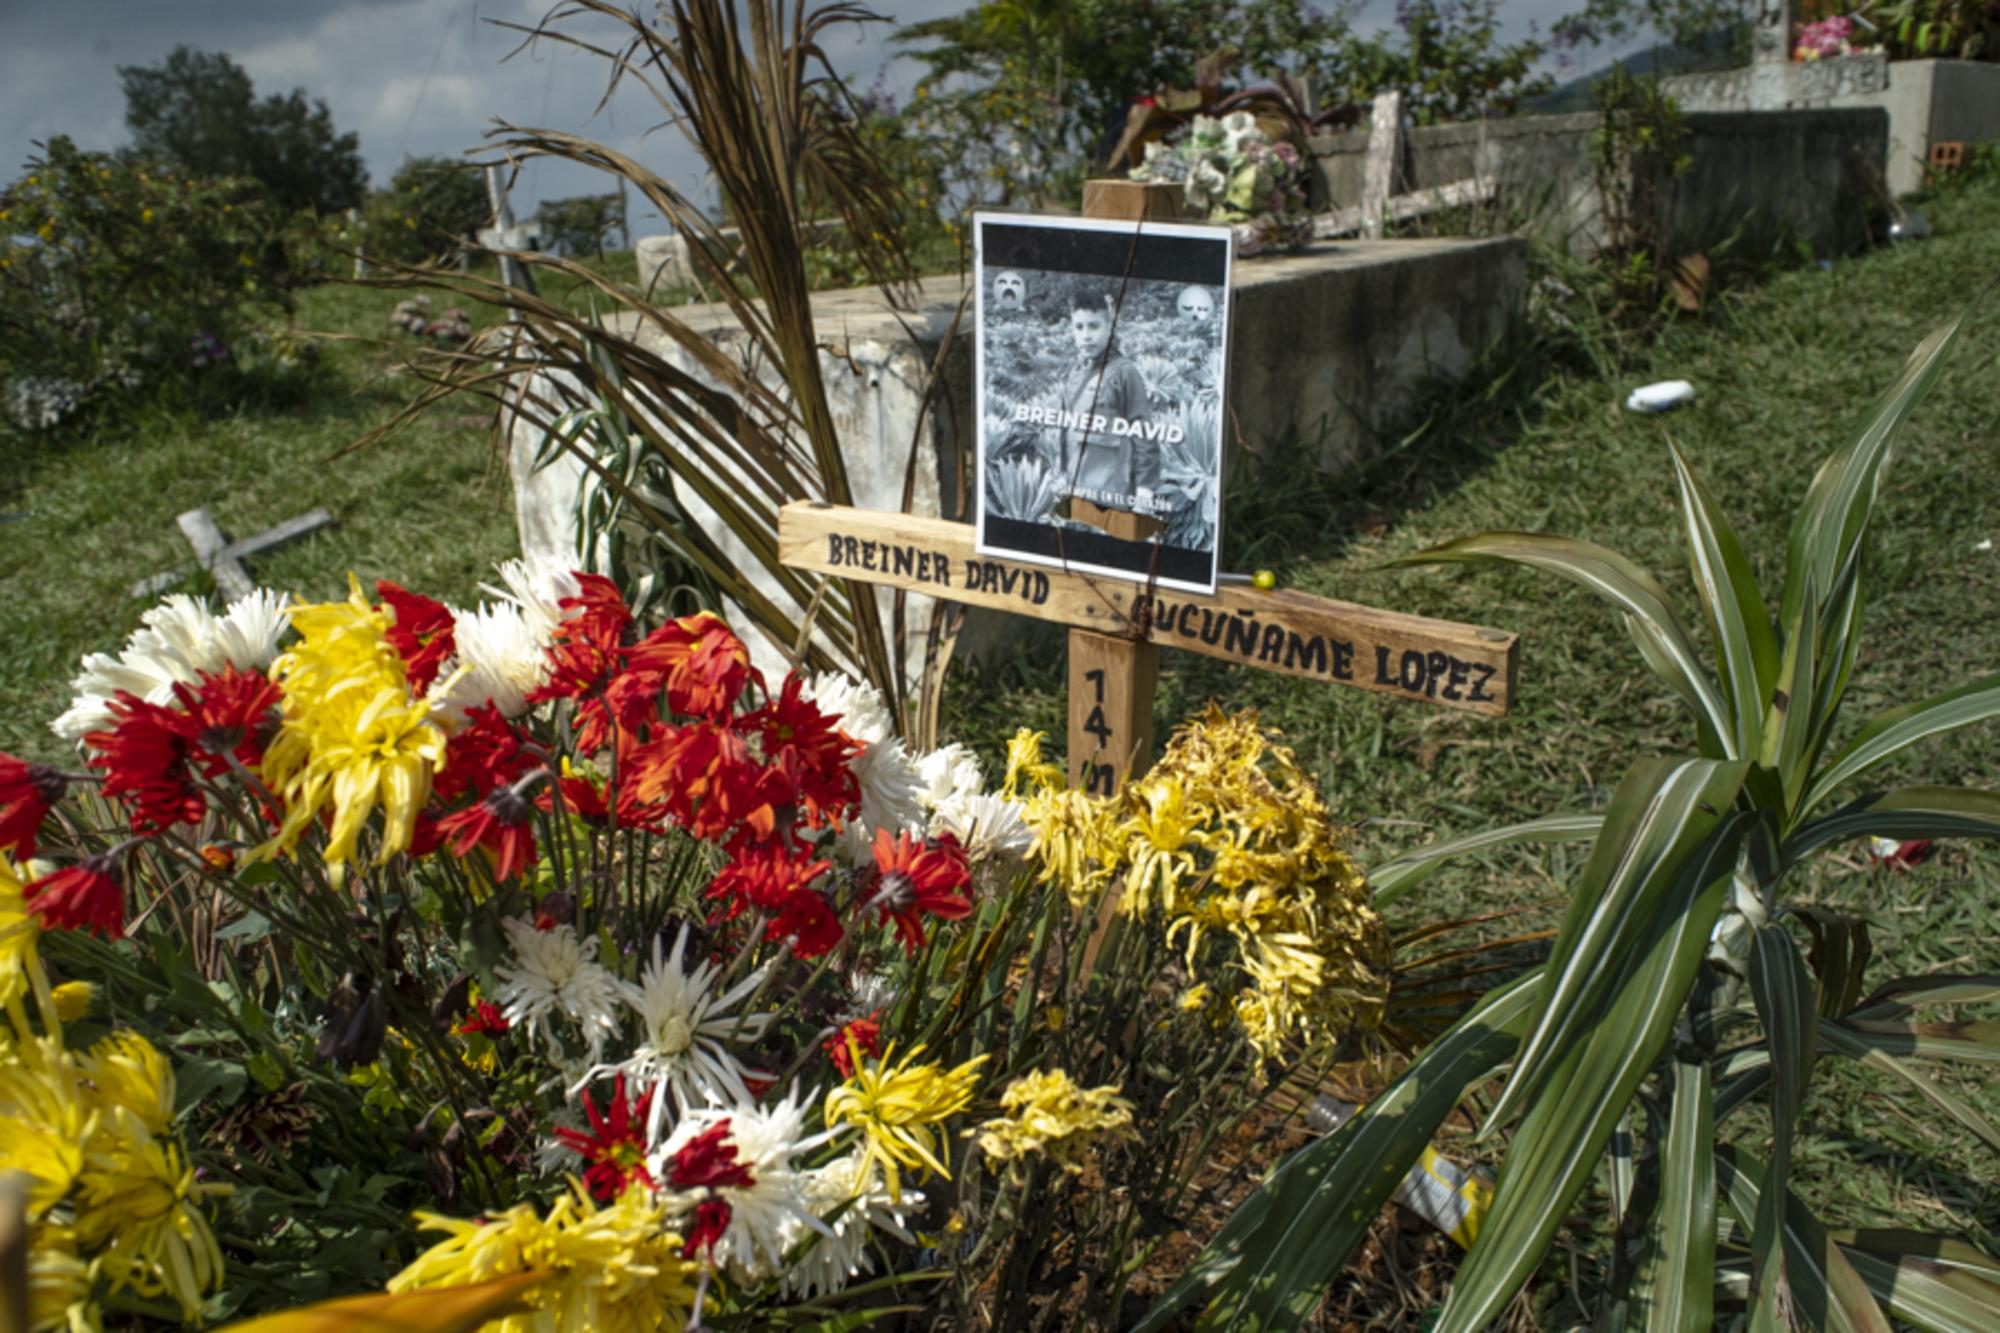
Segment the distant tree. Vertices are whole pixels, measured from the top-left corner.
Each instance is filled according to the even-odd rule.
[[[623,201],[617,193],[606,193],[543,202],[538,209],[543,248],[573,257],[587,252],[602,257],[606,240],[614,232],[623,233],[625,225]]]
[[[362,251],[373,258],[414,262],[455,254],[491,217],[492,210],[480,168],[463,161],[441,156],[407,156],[387,189],[370,195],[364,216]]]
[[[227,55],[179,46],[158,66],[119,66],[126,102],[126,124],[133,137],[128,154],[172,165],[203,178],[248,177],[261,183],[275,203],[287,211],[310,208],[327,215],[362,204],[368,182],[355,133],[338,134],[324,99],[309,99],[303,89],[258,99],[249,75]]]

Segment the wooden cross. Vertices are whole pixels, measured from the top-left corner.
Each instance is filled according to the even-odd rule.
[[[1149,766],[1159,645],[1176,647],[1263,669],[1494,715],[1505,713],[1512,699],[1517,639],[1512,633],[1386,611],[1301,593],[1226,584],[1214,595],[1166,591],[1136,583],[979,556],[971,523],[795,501],[779,513],[779,555],[783,565],[872,584],[886,584],[956,602],[996,609],[1068,625],[1068,769],[1071,785],[1105,797]],[[1177,217],[1180,186],[1094,180],[1085,186],[1085,216],[1134,220]],[[1158,520],[1071,500],[1071,515],[1128,540],[1143,539]]]
[[[1359,233],[1369,239],[1381,239],[1386,223],[1490,201],[1498,191],[1497,177],[1487,174],[1400,194],[1394,192],[1403,156],[1402,93],[1394,90],[1375,97],[1371,107],[1371,126],[1365,163],[1362,202],[1357,206],[1319,215],[1314,219],[1314,235],[1320,239]]]
[[[196,567],[210,570],[218,591],[226,601],[233,601],[251,593],[255,586],[242,564],[242,560],[331,524],[334,519],[326,509],[318,508],[280,524],[262,534],[229,543],[207,510],[199,508],[177,515],[177,523],[193,548],[196,556],[195,566],[187,566],[142,580],[130,587],[132,597],[151,597],[176,584]]]

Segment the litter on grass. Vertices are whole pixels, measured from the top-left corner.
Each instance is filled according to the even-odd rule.
[[[1670,380],[1647,385],[1634,390],[1625,401],[1626,408],[1631,411],[1657,414],[1665,412],[1694,401],[1695,393],[1693,386],[1686,380]]]

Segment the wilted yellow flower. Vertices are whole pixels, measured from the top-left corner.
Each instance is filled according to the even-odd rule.
[[[1073,905],[1080,908],[1094,905],[1111,882],[1122,861],[1115,835],[1114,806],[1073,789],[1043,788],[1020,801],[1021,820],[1036,836],[1029,855],[1040,863],[1039,880],[1061,887]]]
[[[429,798],[432,774],[443,757],[446,737],[428,700],[411,697],[402,661],[386,639],[389,615],[368,602],[352,573],[347,602],[298,606],[290,616],[302,639],[273,666],[284,687],[281,728],[261,763],[264,780],[286,803],[285,819],[277,835],[253,854],[257,859],[291,849],[325,806],[333,806],[333,824],[324,858],[329,865],[342,865],[353,857],[357,838],[369,815],[379,804],[384,818],[379,861],[407,849],[417,814]]]
[[[948,1071],[936,1062],[912,1065],[925,1049],[921,1044],[892,1066],[893,1043],[873,1066],[866,1064],[851,1034],[848,1039],[854,1074],[842,1087],[831,1090],[824,1100],[825,1123],[831,1128],[842,1123],[854,1125],[864,1135],[863,1162],[858,1172],[866,1179],[869,1163],[880,1162],[891,1198],[901,1200],[899,1168],[927,1168],[949,1179],[942,1137],[931,1128],[969,1106],[978,1068],[989,1058],[983,1054]]]
[[[683,1326],[693,1302],[693,1279],[700,1266],[681,1257],[682,1238],[668,1227],[663,1209],[642,1187],[629,1190],[614,1204],[600,1208],[577,1181],[541,1218],[526,1204],[474,1222],[420,1212],[415,1216],[423,1228],[448,1234],[387,1284],[389,1292],[465,1286],[518,1273],[541,1271],[549,1276],[525,1294],[533,1310],[487,1324],[482,1333],[565,1333],[569,1330],[604,1330],[608,1333],[642,1333]]]
[[[30,1228],[28,1266],[28,1327],[32,1329],[97,1329],[102,1322],[91,1296],[93,1280],[89,1264],[80,1256],[72,1229],[46,1222]]]
[[[0,1010],[6,1010],[18,1040],[26,1043],[32,1036],[24,1003],[27,996],[34,994],[46,1026],[59,1021],[47,977],[39,958],[40,922],[27,907],[23,890],[23,878],[4,852],[0,852]]]
[[[92,1103],[104,1108],[121,1107],[135,1115],[151,1135],[166,1135],[171,1124],[175,1100],[175,1087],[172,1069],[154,1046],[137,1033],[126,1028],[101,1039],[82,1061],[82,1070],[92,1090]]]
[[[95,1126],[96,1117],[82,1097],[78,1070],[56,1037],[23,1041],[0,1053],[0,1176],[16,1171],[28,1177],[27,1212],[31,1222],[42,1218],[66,1198],[84,1169],[84,1142]]]
[[[91,1136],[86,1154],[76,1232],[80,1243],[95,1252],[98,1267],[115,1289],[128,1286],[144,1297],[170,1296],[189,1319],[200,1311],[206,1293],[220,1287],[223,1265],[220,1249],[198,1204],[206,1197],[229,1192],[226,1185],[197,1183],[192,1166],[174,1143],[154,1138],[138,1115],[122,1105],[98,1112],[98,1131]]]
[[[1118,1096],[1120,1085],[1108,1085],[1090,1089],[1080,1089],[1063,1069],[1033,1072],[1014,1080],[1000,1097],[1005,1116],[984,1122],[978,1134],[978,1145],[990,1162],[1017,1164],[1030,1155],[1044,1155],[1070,1174],[1081,1173],[1084,1155],[1102,1138],[1131,1136],[1132,1103]]]
[[[1064,786],[1062,768],[1044,760],[1041,747],[1046,733],[1032,732],[1024,728],[1017,731],[1008,744],[1008,764],[1003,786],[1004,793],[1012,798],[1024,794],[1024,786],[1029,791],[1041,791]]]

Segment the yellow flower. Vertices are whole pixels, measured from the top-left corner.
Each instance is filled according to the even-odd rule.
[[[99,1113],[99,1132],[92,1135],[82,1177],[77,1233],[84,1247],[99,1251],[96,1262],[114,1290],[128,1286],[143,1297],[170,1296],[190,1320],[200,1311],[205,1293],[220,1288],[223,1266],[220,1249],[198,1205],[205,1196],[228,1193],[227,1185],[197,1183],[190,1163],[175,1144],[154,1138],[138,1114],[121,1105]]]
[[[387,641],[388,615],[369,604],[352,574],[347,602],[300,606],[291,615],[302,639],[273,666],[285,689],[280,730],[262,761],[263,779],[286,804],[286,816],[275,838],[252,853],[253,860],[290,850],[326,805],[333,806],[333,824],[323,859],[336,867],[352,859],[360,831],[378,804],[384,817],[378,863],[408,848],[416,816],[428,799],[433,771],[443,756],[446,740],[428,699],[412,699],[401,660]]]
[[[40,921],[26,906],[23,877],[4,852],[0,852],[0,1009],[5,1009],[20,1041],[27,1042],[32,1036],[23,1002],[30,993],[36,997],[46,1028],[60,1022],[47,977],[39,958]]]
[[[153,208],[147,207],[141,211],[141,221],[145,224],[149,224],[153,222],[155,215]]]
[[[899,1168],[926,1168],[950,1179],[943,1157],[944,1140],[931,1127],[963,1111],[971,1101],[977,1070],[989,1057],[981,1055],[948,1071],[937,1062],[912,1067],[925,1048],[920,1044],[892,1067],[893,1043],[872,1067],[866,1065],[851,1034],[848,1039],[854,1074],[843,1086],[828,1093],[823,1103],[827,1127],[852,1123],[864,1135],[863,1160],[857,1174],[866,1179],[870,1163],[880,1162],[892,1200],[901,1200]]]
[[[1036,836],[1029,855],[1040,863],[1038,880],[1059,885],[1075,907],[1093,906],[1122,863],[1120,849],[1115,840],[1114,806],[1072,789],[1042,788],[1020,802],[1021,819]]]
[[[170,1067],[150,1041],[128,1029],[115,1032],[99,1041],[82,1061],[82,1070],[94,1092],[93,1104],[106,1108],[123,1108],[135,1115],[151,1135],[166,1135],[172,1121],[175,1098],[174,1076]]]
[[[85,1168],[85,1142],[95,1129],[97,1116],[84,1102],[74,1061],[60,1046],[59,1038],[50,1037],[22,1043],[0,1054],[0,1175],[18,1171],[28,1177],[28,1220],[37,1221],[66,1198]]]
[[[28,1327],[32,1329],[96,1329],[102,1322],[91,1299],[93,1280],[89,1264],[80,1256],[72,1228],[45,1222],[30,1229],[28,1265]]]
[[[1120,1085],[1107,1085],[1090,1089],[1080,1089],[1063,1069],[1031,1073],[1013,1081],[1000,1097],[1004,1116],[982,1124],[977,1143],[990,1162],[1007,1162],[1016,1166],[1030,1155],[1045,1155],[1069,1174],[1081,1173],[1083,1155],[1102,1138],[1131,1137],[1132,1103],[1118,1096]]]
[[[66,1024],[76,1022],[87,1016],[95,1006],[99,992],[96,984],[85,981],[69,981],[56,986],[53,991],[53,1002],[59,1021]]]
[[[446,1236],[386,1284],[389,1292],[460,1287],[522,1272],[544,1272],[549,1276],[525,1294],[533,1310],[487,1324],[482,1333],[556,1333],[560,1330],[604,1330],[608,1333],[634,1333],[682,1326],[693,1303],[693,1278],[699,1266],[681,1257],[682,1238],[668,1227],[663,1209],[641,1186],[630,1190],[613,1205],[600,1208],[575,1181],[542,1219],[526,1204],[478,1221],[464,1221],[421,1212],[415,1216],[424,1229],[446,1232]]]
[[[1030,790],[1048,790],[1062,787],[1064,783],[1061,767],[1043,760],[1041,746],[1046,733],[1029,731],[1023,727],[1008,742],[1008,765],[1003,785],[1006,796],[1020,796],[1024,782]]]

